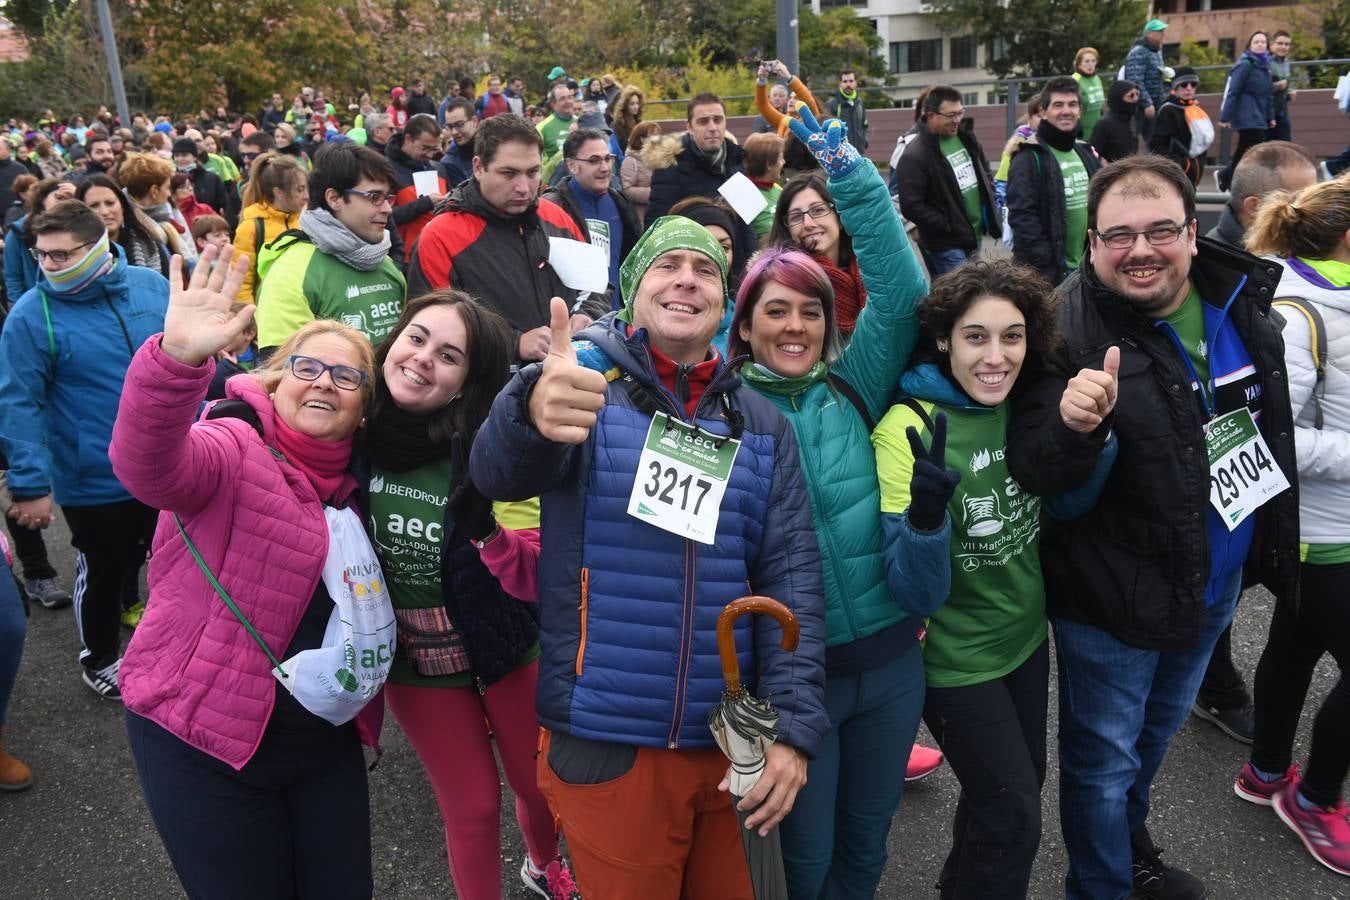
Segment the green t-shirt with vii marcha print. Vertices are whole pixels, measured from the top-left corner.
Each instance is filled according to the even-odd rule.
[[[951,527],[951,595],[928,620],[924,652],[927,685],[934,687],[961,687],[998,679],[1017,668],[1046,641],[1048,632],[1043,581],[1039,558],[1039,499],[1021,489],[1008,470],[1004,458],[1009,414],[1007,401],[992,409],[950,406],[920,400],[930,420],[941,412],[949,418],[944,466],[962,473],[961,480],[948,505]],[[897,404],[887,414],[874,432],[882,513],[900,513],[909,507],[913,457],[905,429],[915,427],[928,447],[932,439],[925,422],[908,404]]]
[[[1082,258],[1088,223],[1088,194],[1089,174],[1081,158],[1074,149],[1063,151],[1050,147],[1050,151],[1058,162],[1064,187],[1065,231],[1065,266],[1071,270],[1077,268]]]
[[[940,149],[954,173],[961,196],[967,220],[977,238],[982,234],[982,203],[974,161],[958,137],[944,137],[939,140]]]

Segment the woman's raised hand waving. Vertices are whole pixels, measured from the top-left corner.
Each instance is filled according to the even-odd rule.
[[[248,326],[253,318],[254,306],[250,305],[232,315],[230,309],[251,263],[247,255],[235,253],[233,247],[219,248],[210,245],[202,254],[187,286],[183,288],[181,275],[182,259],[176,255],[171,260],[169,307],[166,313],[162,349],[175,360],[193,366],[199,365],[233,342]]]

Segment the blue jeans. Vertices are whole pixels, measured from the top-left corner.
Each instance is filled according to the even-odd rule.
[[[932,264],[932,276],[935,278],[960,266],[976,254],[960,249],[930,250],[928,254]]]
[[[8,706],[20,664],[26,633],[26,617],[23,603],[9,566],[4,564],[3,556],[0,556],[0,726],[5,725]]]
[[[873,898],[886,861],[886,838],[901,797],[908,755],[917,732],[925,697],[925,680],[921,648],[917,644],[891,661],[862,673],[827,676],[825,699],[831,727],[809,768],[807,785],[797,795],[792,812],[781,822],[780,831],[790,897],[806,900],[821,898]]]
[[[1240,577],[1211,609],[1194,648],[1173,652],[1145,651],[1128,646],[1101,629],[1061,619],[1053,620],[1058,659],[1059,703],[1060,815],[1069,864],[1066,886],[1067,900],[1118,900],[1130,895],[1132,887],[1131,834],[1143,827],[1149,812],[1149,790],[1171,739],[1186,719],[1197,694],[1209,658],[1220,633],[1230,624],[1240,591]]]

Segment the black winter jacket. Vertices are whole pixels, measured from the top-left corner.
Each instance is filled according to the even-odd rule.
[[[983,235],[974,233],[966,217],[965,207],[955,174],[941,150],[938,136],[921,125],[916,138],[907,145],[897,167],[898,199],[905,218],[917,225],[920,245],[929,252],[956,249],[971,251],[977,248]],[[962,131],[957,134],[974,165],[983,207],[983,232],[997,237],[994,227],[998,221],[994,200],[995,195],[987,161],[981,146],[973,134]]]
[[[1138,135],[1135,124],[1135,111],[1138,103],[1126,103],[1123,98],[1126,93],[1135,87],[1131,82],[1117,80],[1109,88],[1105,111],[1090,135],[1089,142],[1104,161],[1113,162],[1138,152]]]
[[[1007,193],[1008,220],[1014,236],[1013,253],[1015,261],[1035,269],[1053,285],[1059,284],[1069,274],[1065,264],[1066,222],[1063,179],[1058,161],[1047,147],[1034,138],[1019,145],[1014,151],[1009,170]],[[1093,149],[1082,141],[1076,141],[1074,147],[1091,177],[1102,166]]]
[[[1095,507],[1074,521],[1042,520],[1041,557],[1049,615],[1101,628],[1130,646],[1149,650],[1182,651],[1194,646],[1205,618],[1210,551],[1207,525],[1210,485],[1202,412],[1189,385],[1189,375],[1172,340],[1121,296],[1102,285],[1088,266],[1061,284],[1058,320],[1064,341],[1039,368],[1025,372],[1014,393],[1007,449],[1008,469],[1022,487],[1042,497],[1060,494],[1082,485],[1091,474],[1109,432],[1117,438],[1119,450]],[[1202,296],[1221,302],[1238,292],[1229,315],[1258,370],[1263,402],[1260,429],[1278,465],[1295,488],[1271,499],[1259,511],[1245,580],[1263,582],[1283,603],[1296,600],[1299,528],[1294,432],[1284,367],[1280,317],[1269,309],[1282,269],[1277,265],[1200,237],[1190,274]],[[1085,367],[1100,369],[1107,348],[1121,349],[1118,396],[1113,414],[1092,434],[1073,433],[1061,420],[1059,403],[1068,379]]]

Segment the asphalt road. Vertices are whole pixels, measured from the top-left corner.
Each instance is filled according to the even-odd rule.
[[[78,644],[70,609],[53,613],[35,607],[6,733],[10,748],[33,767],[37,781],[30,791],[0,795],[0,897],[21,900],[92,898],[173,898],[183,896],[143,803],[126,742],[120,704],[98,699],[80,680],[76,659]],[[1317,865],[1271,811],[1238,800],[1230,790],[1246,750],[1207,724],[1191,720],[1176,737],[1154,788],[1150,829],[1168,860],[1206,879],[1210,897],[1261,900],[1350,898],[1350,881]],[[385,756],[371,777],[376,893],[381,898],[453,897],[438,811],[417,758],[389,716],[383,738]],[[890,858],[877,896],[889,899],[935,897],[932,887],[949,845],[949,828],[959,784],[945,765],[932,778],[908,789],[889,838]],[[1051,740],[1051,772],[1044,793],[1044,836],[1029,895],[1038,899],[1061,896],[1065,860],[1057,810],[1057,772]],[[1244,598],[1232,641],[1239,668],[1251,674],[1259,656],[1271,610],[1271,597],[1258,589]],[[503,897],[533,897],[516,881],[524,846],[508,811],[502,833]],[[1310,717],[1334,680],[1334,667],[1327,658],[1319,668],[1296,748],[1296,758],[1307,752]],[[49,552],[68,587],[74,560],[60,519],[47,533]],[[1051,716],[1054,729],[1054,682],[1051,678]]]

